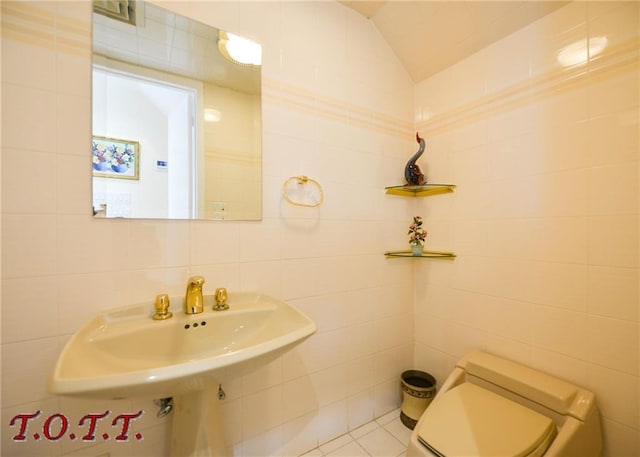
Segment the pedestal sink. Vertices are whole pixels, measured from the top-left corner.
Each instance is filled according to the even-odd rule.
[[[222,455],[220,450],[212,450],[212,441],[216,425],[211,408],[201,408],[205,404],[210,404],[221,380],[245,374],[269,362],[310,336],[317,330],[315,323],[291,305],[263,294],[253,293],[230,293],[227,301],[231,309],[213,312],[213,296],[204,296],[205,312],[194,315],[185,315],[183,298],[171,298],[172,318],[164,320],[153,320],[154,307],[152,302],[104,311],[81,328],[68,342],[60,355],[49,383],[50,393],[82,397],[108,399],[142,396],[155,398],[174,397],[181,418],[174,430],[182,429],[195,431],[203,426],[206,430],[195,433],[203,443],[192,443],[183,431],[181,438],[174,433],[173,453],[184,455]]]

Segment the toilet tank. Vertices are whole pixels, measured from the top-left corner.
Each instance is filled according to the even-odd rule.
[[[503,359],[481,351],[473,351],[459,361],[458,367],[463,370],[467,381],[495,386],[538,405],[548,409],[561,416],[569,416],[584,422],[593,414],[597,412],[594,394],[569,383],[515,362]]]

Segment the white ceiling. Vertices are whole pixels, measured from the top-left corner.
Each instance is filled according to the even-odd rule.
[[[340,1],[371,20],[396,54],[414,82],[418,82],[434,74],[496,41],[516,31],[569,2],[561,1],[460,1],[456,0],[442,1],[403,1],[399,0],[379,1],[357,1]]]

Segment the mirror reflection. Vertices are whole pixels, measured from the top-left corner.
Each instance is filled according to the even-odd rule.
[[[93,6],[93,129],[92,148],[93,212],[95,217],[193,219],[259,220],[262,212],[261,171],[261,48],[258,44],[184,17],[153,4],[123,0],[96,1]]]

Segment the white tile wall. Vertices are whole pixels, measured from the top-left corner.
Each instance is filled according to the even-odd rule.
[[[290,353],[254,373],[224,382],[227,398],[221,405],[226,435],[238,455],[298,455],[398,407],[397,377],[412,361],[412,275],[411,263],[387,261],[381,253],[398,246],[389,243],[390,227],[401,233],[391,240],[404,243],[403,233],[412,213],[408,202],[384,196],[383,187],[400,181],[405,160],[415,149],[411,137],[412,83],[371,23],[336,2],[163,2],[164,6],[224,29],[245,35],[264,44],[264,214],[261,223],[222,222],[93,220],[89,215],[91,183],[85,160],[90,133],[90,1],[71,2],[2,2],[2,134],[2,303],[2,455],[56,456],[63,455],[168,455],[168,421],[157,419],[150,398],[134,402],[102,402],[62,399],[49,395],[45,384],[64,342],[88,319],[103,308],[153,300],[157,293],[182,294],[189,274],[204,274],[206,293],[221,285],[231,289],[259,290],[293,302],[319,322],[319,332]],[[29,430],[33,434],[50,414],[67,414],[73,427],[83,415],[108,408],[117,413],[145,409],[145,419],[139,426],[145,440],[82,442],[65,437],[55,442],[29,437],[26,443],[14,443],[16,428],[8,423],[17,414],[41,410],[41,420]],[[322,207],[310,210],[288,206],[279,193],[286,178],[302,174],[312,176],[322,184],[326,198]]]
[[[638,300],[638,179],[640,99],[640,65],[638,59],[639,12],[637,3],[574,2],[415,86],[416,122],[425,135],[432,162],[438,165],[439,180],[457,183],[456,194],[423,202],[426,219],[451,226],[450,248],[459,254],[454,265],[432,264],[416,269],[415,364],[443,381],[455,360],[471,347],[480,347],[559,376],[594,390],[602,413],[606,456],[632,456],[640,454],[639,407],[640,378]],[[606,35],[610,46],[586,65],[561,69],[555,59],[557,51],[578,39]]]
[[[346,433],[398,407],[397,376],[409,364],[427,370],[442,381],[465,351],[478,346],[547,371],[595,390],[602,412],[607,456],[640,455],[638,332],[638,63],[628,56],[637,50],[638,4],[577,1],[414,87],[372,24],[335,2],[164,2],[165,7],[250,37],[264,44],[264,219],[258,223],[95,221],[88,216],[91,183],[83,161],[90,132],[90,7],[88,2],[2,2],[2,223],[2,455],[167,455],[167,421],[157,421],[150,399],[108,405],[112,410],[145,409],[144,440],[126,443],[12,442],[16,431],[8,422],[17,414],[42,410],[44,416],[60,412],[74,419],[105,408],[103,402],[62,400],[46,393],[46,379],[65,340],[101,308],[148,300],[160,292],[179,295],[189,274],[204,274],[210,288],[257,289],[292,301],[318,322],[318,334],[259,372],[226,382],[227,399],[222,404],[226,434],[237,455],[297,455]],[[429,179],[458,184],[456,194],[415,201],[383,196],[382,187],[402,182],[402,167],[413,148],[411,114],[427,141]],[[555,50],[587,35],[605,34],[628,66],[604,55],[588,64],[589,78],[565,83],[554,57]],[[384,260],[381,251],[402,246],[406,222],[417,211],[426,218],[432,247],[457,251],[456,261],[413,263]],[[316,211],[290,207],[279,196],[283,180],[298,173],[311,175],[323,184],[326,203]],[[459,118],[465,109],[498,93],[496,109],[476,118]],[[505,89],[529,86],[525,97],[513,101]],[[540,93],[545,75],[561,90]],[[415,277],[415,334],[412,327]]]

